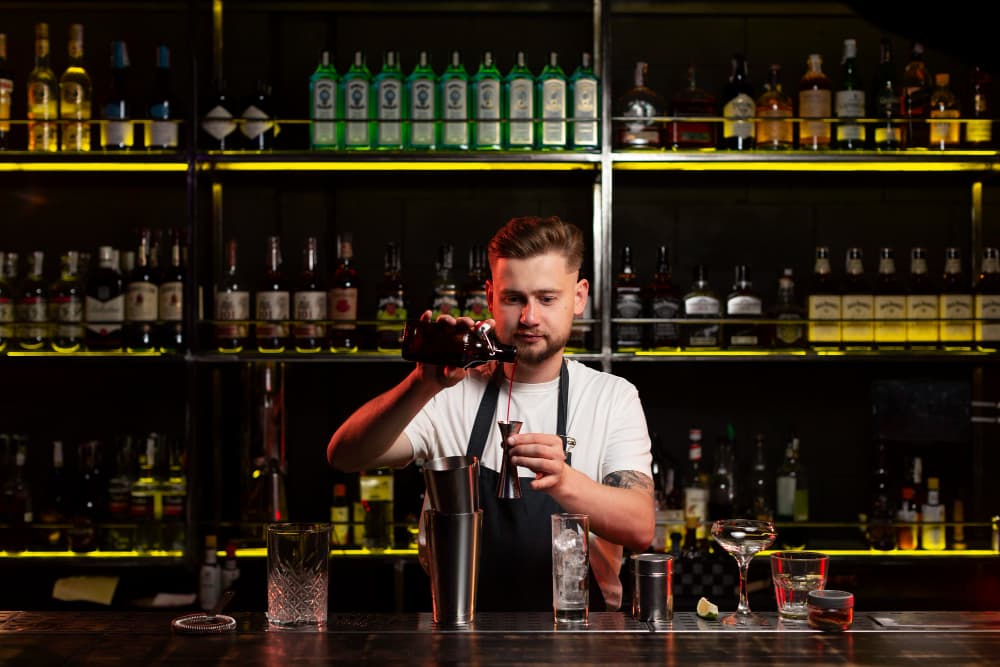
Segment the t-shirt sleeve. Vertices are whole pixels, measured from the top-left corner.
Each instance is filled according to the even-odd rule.
[[[636,471],[651,476],[651,444],[645,417],[637,389],[631,383],[619,378],[615,393],[614,404],[607,434],[607,445],[601,473],[602,478],[610,473],[620,471]]]
[[[439,396],[435,396],[429,401],[424,406],[402,431],[412,444],[414,459],[426,460],[430,458],[431,443],[435,441],[436,436],[434,426],[436,419],[435,415],[439,407]]]

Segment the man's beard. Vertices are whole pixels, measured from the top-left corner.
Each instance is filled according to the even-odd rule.
[[[547,337],[543,339],[545,345],[528,347],[520,346],[517,353],[517,360],[532,364],[539,364],[561,353],[568,342],[569,336],[568,332],[558,339]],[[516,339],[514,343],[516,346]]]

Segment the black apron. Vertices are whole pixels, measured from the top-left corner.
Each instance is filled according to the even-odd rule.
[[[533,477],[520,478],[521,499],[500,499],[496,494],[500,473],[482,465],[482,455],[491,429],[497,429],[496,411],[499,393],[499,383],[504,380],[503,366],[498,365],[481,400],[467,448],[466,456],[476,456],[480,462],[480,506],[483,510],[483,534],[478,582],[477,611],[542,611],[552,609],[551,515],[565,511],[549,494],[530,488]],[[557,433],[566,436],[568,395],[568,370],[564,360],[560,371],[557,422]],[[590,610],[605,610],[604,598],[591,569],[589,588]]]

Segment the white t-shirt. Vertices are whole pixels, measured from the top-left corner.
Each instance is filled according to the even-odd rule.
[[[567,426],[565,435],[575,438],[577,445],[572,451],[572,467],[599,482],[612,472],[636,471],[651,477],[651,457],[650,440],[637,389],[625,379],[595,370],[574,360],[567,360],[569,382]],[[427,460],[449,456],[465,455],[478,408],[492,371],[492,364],[475,369],[461,382],[436,394],[403,430],[413,446],[415,458]],[[552,381],[534,384],[515,382],[511,393],[509,382],[500,382],[496,419],[506,418],[508,399],[510,403],[510,419],[522,421],[521,433],[556,433],[558,408],[558,382],[558,377]],[[591,534],[591,568],[600,585],[608,609],[618,609],[622,595],[619,574],[622,562],[622,547]],[[496,471],[501,469],[500,429],[492,428],[479,464]],[[518,477],[533,477],[533,473],[525,468],[518,468]]]

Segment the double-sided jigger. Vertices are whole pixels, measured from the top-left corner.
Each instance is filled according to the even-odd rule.
[[[510,462],[510,448],[506,441],[508,437],[519,433],[522,425],[522,421],[499,421],[498,425],[501,436],[502,459],[497,488],[497,497],[504,499],[514,499],[521,498],[521,490],[516,467]]]

